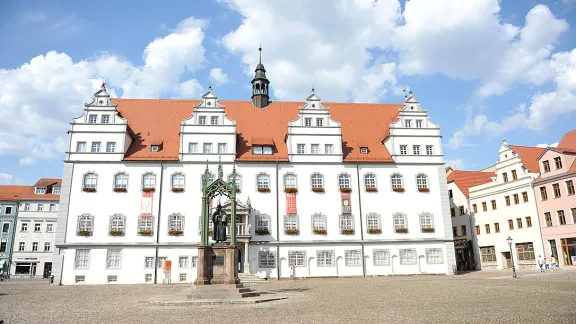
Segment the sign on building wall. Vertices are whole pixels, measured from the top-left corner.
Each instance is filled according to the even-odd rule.
[[[342,214],[350,214],[351,212],[351,200],[350,198],[351,196],[349,192],[341,192],[341,198],[342,210]]]
[[[296,193],[286,193],[286,214],[297,214],[296,199]]]
[[[152,216],[153,197],[153,193],[152,191],[144,192],[143,190],[142,194],[141,209],[141,216]]]
[[[172,261],[170,260],[164,260],[163,262],[163,266],[164,274],[168,277],[170,276],[171,272],[172,265]]]

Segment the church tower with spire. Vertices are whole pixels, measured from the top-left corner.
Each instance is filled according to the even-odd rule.
[[[265,73],[266,71],[262,62],[262,49],[263,48],[259,47],[260,57],[259,63],[256,68],[255,72],[255,76],[251,82],[252,84],[252,101],[254,106],[258,108],[264,108],[268,106],[270,101],[269,98],[269,81],[267,78]]]

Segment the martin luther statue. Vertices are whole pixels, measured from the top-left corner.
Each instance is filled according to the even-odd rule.
[[[212,239],[218,243],[226,241],[226,233],[228,218],[221,205],[219,203],[216,210],[213,214],[212,218],[213,224],[213,230]]]

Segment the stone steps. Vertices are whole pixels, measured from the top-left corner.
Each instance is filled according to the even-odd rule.
[[[193,300],[204,300],[235,299],[260,296],[259,293],[241,284],[215,284],[211,285],[196,285],[183,291],[177,295],[181,295],[184,299]]]
[[[267,283],[268,281],[257,276],[249,274],[238,274],[238,277],[241,283],[244,284],[250,284]]]

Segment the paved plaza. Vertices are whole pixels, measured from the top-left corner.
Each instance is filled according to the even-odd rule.
[[[454,276],[414,276],[324,279],[310,279],[275,281],[253,287],[261,291],[272,291],[287,295],[290,299],[268,303],[251,305],[191,306],[180,307],[170,306],[152,306],[141,302],[153,296],[176,293],[185,289],[187,285],[169,285],[50,286],[43,283],[0,283],[0,320],[4,320],[6,324],[21,323],[247,323],[494,323],[576,323],[576,271],[563,269],[557,272],[542,273],[531,271],[521,271],[519,279],[511,279],[509,271],[487,271]]]

